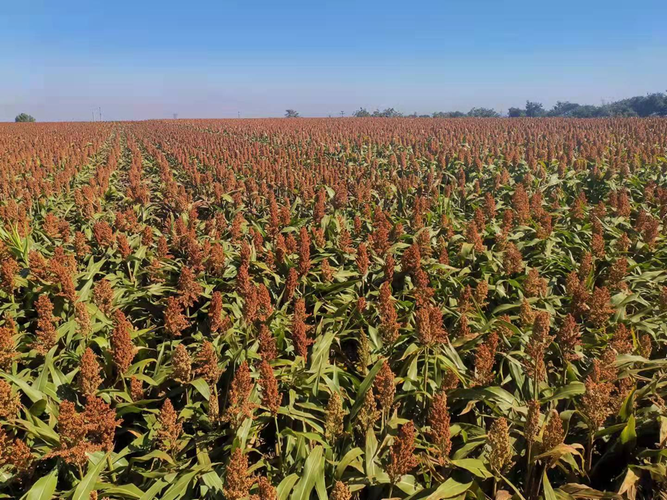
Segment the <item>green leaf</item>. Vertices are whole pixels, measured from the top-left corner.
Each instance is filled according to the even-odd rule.
[[[572,382],[568,384],[559,388],[550,396],[544,399],[542,403],[563,399],[570,399],[577,396],[581,395],[585,393],[585,387],[584,383],[580,382]]]
[[[299,474],[291,474],[283,479],[280,483],[277,488],[277,492],[279,500],[287,500],[288,497],[294,486],[299,479]]]
[[[158,480],[141,496],[139,500],[151,500],[155,498],[158,498],[158,494],[167,486],[167,483],[161,480]]]
[[[8,373],[4,372],[0,372],[0,376],[2,376],[9,380],[19,387],[32,402],[35,403],[45,398],[45,395],[40,391],[30,386],[25,380]]]
[[[365,453],[360,447],[355,447],[347,452],[343,458],[341,459],[336,468],[335,476],[338,480],[342,477],[343,473],[348,466],[355,460],[359,457]]]
[[[304,465],[301,477],[291,496],[291,500],[309,500],[311,492],[318,480],[318,478],[324,474],[324,469],[323,448],[320,446],[316,446],[310,453]]]
[[[33,383],[33,388],[39,391],[44,392],[46,388],[48,382],[49,368],[53,361],[53,356],[57,349],[57,346],[53,346],[46,355],[43,363],[41,372],[37,379]]]
[[[210,389],[208,383],[202,378],[197,378],[189,383],[208,401],[210,398]]]
[[[627,422],[626,426],[623,430],[620,435],[620,440],[623,445],[630,444],[628,443],[634,444],[637,438],[636,429],[636,424],[634,415],[631,415]]]
[[[401,477],[395,486],[405,493],[409,495],[413,495],[419,491],[415,483],[415,476],[408,474]],[[390,484],[390,479],[387,473],[381,472],[377,478],[378,483],[383,484]]]
[[[466,458],[462,458],[464,459],[451,460],[452,465],[466,470],[470,472],[476,476],[484,479],[488,479],[494,476],[489,471],[482,460],[478,459]]]
[[[199,470],[196,470],[180,477],[166,492],[162,500],[175,500],[184,496],[187,491],[190,484],[196,475],[198,474]]]
[[[135,457],[131,457],[131,461],[136,462],[143,462],[151,460],[156,458],[167,462],[173,465],[174,463],[173,459],[165,452],[161,450],[154,450],[147,454]]]
[[[426,498],[426,500],[437,500],[455,497],[464,493],[469,489],[473,482],[461,483],[449,477],[445,482],[440,485],[435,491]]]
[[[246,444],[252,425],[252,419],[246,418],[243,422],[237,433],[235,441],[238,441],[239,445],[243,448],[245,448]]]
[[[26,494],[24,498],[27,500],[50,500],[54,497],[54,493],[56,489],[58,478],[58,470],[56,467],[50,474],[39,479]]]
[[[632,390],[625,399],[619,411],[619,416],[624,420],[628,420],[631,416],[632,412],[634,408],[634,402],[635,390]]]
[[[516,411],[525,407],[521,405],[519,401],[510,393],[504,389],[498,386],[472,389],[460,389],[452,391],[451,396],[452,400],[460,399],[465,400],[470,400],[489,401],[496,404],[504,413],[512,410]]]
[[[324,470],[324,462],[322,462],[322,468],[321,472],[317,475],[315,488],[318,496],[319,500],[328,500],[328,495],[326,489],[326,484]]]
[[[550,483],[548,477],[546,469],[543,474],[543,481],[544,489],[543,487],[544,495],[544,500],[557,500],[556,494],[555,493]]]
[[[374,460],[377,452],[378,444],[377,439],[373,430],[369,428],[366,434],[365,447],[365,459],[366,475],[369,480],[371,480],[378,475],[379,470]]]
[[[107,464],[107,460],[111,453],[107,453],[104,457],[101,457],[97,464],[93,465],[90,463],[86,476],[81,480],[76,489],[72,498],[74,500],[88,500],[91,492],[94,488],[95,483],[96,483],[100,473],[103,471]]]
[[[29,433],[33,434],[50,443],[56,445],[60,443],[60,436],[49,426],[38,418],[29,413],[25,414],[30,421],[18,419],[16,420],[25,426]]]
[[[221,493],[223,489],[222,481],[217,473],[213,471],[210,471],[202,475],[202,481],[211,489],[217,492]]]
[[[136,500],[140,499],[144,494],[137,486],[133,484],[115,485],[110,485],[97,483],[96,488],[106,494],[114,496],[118,496],[122,498],[127,498],[131,499]]]
[[[367,375],[363,381],[360,385],[357,391],[357,397],[353,406],[350,411],[350,420],[352,420],[361,407],[363,405],[366,393],[371,386],[375,377],[381,368],[384,362],[384,359],[379,359],[372,368]]]
[[[321,376],[329,363],[329,353],[331,344],[335,336],[335,331],[330,331],[317,339],[313,348],[311,358],[311,364],[309,372],[315,374],[309,378],[307,383],[312,386],[313,395],[319,393],[319,385]]]

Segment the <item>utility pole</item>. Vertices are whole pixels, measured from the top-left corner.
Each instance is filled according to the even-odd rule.
[[[340,112],[341,117],[342,119],[345,115],[345,112],[343,111]]]
[[[95,122],[95,114],[93,110],[92,113],[92,121]]]
[[[240,113],[240,111],[237,112],[237,117],[240,119],[241,118]]]
[[[99,120],[101,123],[102,119],[101,107],[98,108],[99,114]]]

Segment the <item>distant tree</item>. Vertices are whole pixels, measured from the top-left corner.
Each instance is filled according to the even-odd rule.
[[[568,116],[576,118],[598,118],[603,117],[610,116],[609,109],[605,106],[584,105],[580,105],[571,111]]]
[[[371,112],[370,114],[365,108],[360,108],[360,109],[354,112],[353,115],[353,116],[358,118],[369,117],[371,116]]]
[[[296,111],[292,109],[287,109],[285,115],[286,118],[296,118],[300,117],[299,113]]]
[[[572,116],[572,113],[581,106],[577,103],[573,103],[566,101],[558,101],[554,107],[546,113],[548,116],[563,117]]]
[[[394,118],[404,116],[399,112],[393,108],[387,108],[381,111],[379,110],[375,110],[372,115],[373,117],[390,118]]]
[[[609,115],[609,116],[628,117],[639,117],[638,113],[625,101],[621,101],[612,103],[606,106],[606,109]]]
[[[467,116],[471,117],[486,118],[494,118],[500,116],[498,112],[493,109],[480,107],[481,108],[473,108],[469,111]]]
[[[434,117],[432,118],[457,118],[464,117],[467,115],[466,114],[460,111],[452,111],[448,112],[434,112],[432,116]]]
[[[655,93],[644,96],[637,96],[614,103],[632,109],[639,117],[658,116],[663,116],[667,115],[667,95],[660,93]]]
[[[547,116],[562,117],[587,118],[595,118],[612,116],[631,117],[667,116],[667,95],[660,93],[655,93],[644,96],[637,96],[606,104],[600,106],[590,105],[580,105],[576,103],[564,102],[559,101],[552,109],[547,112]]]
[[[524,110],[520,108],[514,107],[510,107],[508,111],[508,116],[513,118],[516,117],[521,117],[526,116]]]
[[[525,115],[528,117],[537,117],[544,116],[545,112],[542,104],[537,102],[527,101],[526,100]]]
[[[589,118],[610,116],[614,114],[611,110],[610,106],[606,105],[605,106],[583,105],[576,103],[558,101],[554,107],[546,113],[546,116],[553,117]],[[631,114],[627,114],[627,116],[632,116]],[[629,113],[633,113],[631,109]]]
[[[36,121],[34,117],[25,113],[21,113],[15,117],[15,122],[34,122]]]

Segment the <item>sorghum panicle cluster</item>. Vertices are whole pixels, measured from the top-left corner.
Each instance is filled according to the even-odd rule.
[[[125,373],[130,366],[134,358],[136,350],[131,337],[131,332],[133,328],[131,323],[121,311],[116,311],[115,322],[115,326],[112,332],[111,341],[113,359],[118,369],[121,374]]]
[[[172,360],[173,372],[174,378],[182,383],[186,383],[190,381],[192,374],[192,360],[184,345],[181,343],[176,346]]]
[[[260,365],[260,379],[259,384],[262,390],[262,405],[268,409],[275,416],[277,414],[282,402],[282,397],[279,391],[278,385],[272,366],[265,360],[263,360]]]
[[[394,375],[387,360],[384,360],[382,367],[375,377],[373,386],[379,406],[383,412],[388,412],[391,408],[393,404],[395,392],[395,386]]]
[[[450,430],[450,417],[447,402],[446,392],[440,391],[434,396],[432,401],[428,419],[428,423],[431,429],[431,438],[436,448],[441,465],[445,463],[449,457],[452,444]]]
[[[335,441],[342,436],[344,419],[346,413],[343,407],[340,395],[335,391],[330,397],[326,407],[325,426],[325,438],[331,443],[335,442]]]
[[[172,453],[178,449],[179,441],[182,431],[182,425],[170,399],[167,398],[163,404],[158,419],[158,427],[156,435],[156,439],[161,450]]]
[[[253,386],[249,368],[247,361],[243,361],[237,370],[230,386],[228,407],[225,416],[226,419],[236,426],[240,425],[245,418],[251,418],[256,405],[250,401],[250,396]]]
[[[491,382],[494,377],[493,368],[495,361],[495,356],[498,346],[499,338],[496,332],[492,332],[487,337],[477,348],[475,352],[475,385],[485,385]]]
[[[220,375],[220,371],[218,367],[218,356],[214,346],[210,341],[204,341],[197,355],[196,361],[197,367],[195,370],[196,376],[203,378],[211,386],[216,384]]]
[[[390,344],[394,342],[398,339],[400,325],[397,320],[398,317],[394,303],[391,287],[388,282],[384,282],[380,287],[379,306],[379,310],[381,322],[380,327],[382,335],[384,341]]]
[[[100,374],[100,367],[95,354],[91,348],[87,348],[84,353],[81,359],[79,377],[79,384],[84,395],[89,396],[93,396],[96,392],[103,380]]]
[[[418,463],[417,457],[414,455],[415,443],[415,427],[413,422],[410,421],[399,428],[399,432],[392,445],[388,464],[386,470],[391,482],[394,484],[404,475],[411,471]]]
[[[312,339],[308,338],[307,333],[310,328],[310,326],[306,324],[306,320],[309,316],[306,312],[306,307],[305,300],[301,298],[296,301],[294,308],[294,313],[292,323],[292,338],[296,354],[306,359],[308,355],[308,346],[312,343]]]
[[[225,481],[223,491],[226,498],[230,500],[239,500],[248,497],[250,489],[253,485],[254,481],[248,470],[248,458],[238,446],[232,453],[229,463],[226,469]]]
[[[53,315],[53,304],[47,294],[41,293],[35,302],[35,308],[37,312],[37,328],[33,345],[36,350],[41,354],[45,354],[55,345],[57,340],[56,323],[56,319]]]
[[[506,419],[502,417],[493,421],[491,426],[487,435],[487,444],[490,449],[488,459],[489,467],[496,473],[503,473],[510,464],[513,454],[510,439],[509,427]]]

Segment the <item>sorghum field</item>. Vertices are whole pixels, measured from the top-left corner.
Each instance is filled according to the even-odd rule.
[[[119,123],[0,124],[0,494],[2,498],[243,499],[495,499],[666,498],[667,474],[667,119],[338,119],[190,120]]]

